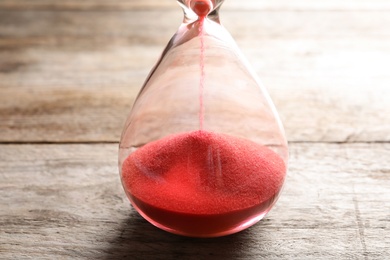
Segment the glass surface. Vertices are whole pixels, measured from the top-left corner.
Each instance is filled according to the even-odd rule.
[[[288,149],[284,131],[276,111],[267,93],[242,55],[231,36],[219,22],[219,9],[223,1],[192,0],[179,0],[179,4],[183,8],[185,16],[182,24],[168,44],[161,57],[151,72],[138,95],[125,125],[120,142],[119,159],[120,175],[124,189],[133,206],[142,216],[157,227],[173,233],[195,237],[210,237],[221,236],[237,232],[251,226],[265,216],[277,200],[284,181],[287,169]]]

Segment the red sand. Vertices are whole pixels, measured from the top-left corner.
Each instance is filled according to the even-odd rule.
[[[190,8],[200,17],[204,17],[209,13],[211,8],[210,1],[206,0],[192,0],[190,4]]]
[[[266,212],[273,203],[283,184],[286,168],[284,163],[280,156],[268,148],[247,140],[227,135],[204,131],[195,131],[185,133],[175,134],[147,144],[130,155],[124,162],[122,168],[122,180],[127,193],[137,208],[153,222],[177,231],[176,233],[194,233],[222,232],[241,224],[256,216]]]
[[[200,68],[200,72],[199,91],[199,130],[203,130],[205,110],[204,103],[204,96],[205,76],[205,52],[204,31],[204,17],[201,17],[199,23],[200,48],[200,60],[199,64]]]

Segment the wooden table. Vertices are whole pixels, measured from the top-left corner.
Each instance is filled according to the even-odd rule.
[[[228,0],[223,6],[221,18],[266,85],[280,113],[290,144],[290,161],[289,172],[283,195],[267,217],[251,228],[235,235],[213,239],[184,238],[161,231],[143,220],[130,206],[121,187],[117,166],[117,150],[120,133],[135,96],[161,51],[181,22],[182,14],[174,0],[119,0],[115,1],[95,0],[75,1],[33,0],[0,0],[0,259],[117,259],[121,258],[138,259],[390,259],[390,3],[386,0],[322,1],[318,0],[304,1]]]

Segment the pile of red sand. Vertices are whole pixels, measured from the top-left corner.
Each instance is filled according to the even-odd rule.
[[[204,223],[219,222],[224,214],[230,214],[233,219],[228,221],[231,226],[235,219],[246,218],[250,215],[267,209],[273,202],[283,184],[286,168],[284,163],[280,156],[268,148],[247,140],[227,135],[198,130],[191,132],[172,135],[145,145],[130,155],[123,164],[122,171],[122,179],[126,192],[139,209],[155,221],[169,222],[174,225],[190,225],[195,222],[202,226]],[[203,218],[213,216],[217,218],[210,222],[211,219]]]

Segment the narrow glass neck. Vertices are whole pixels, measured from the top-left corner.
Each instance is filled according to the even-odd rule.
[[[183,9],[184,13],[184,23],[190,23],[207,17],[209,19],[219,23],[219,10],[224,0],[176,0]]]

